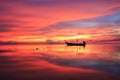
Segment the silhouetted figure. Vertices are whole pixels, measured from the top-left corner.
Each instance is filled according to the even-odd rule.
[[[84,40],[83,43],[84,44],[86,45],[86,42]]]

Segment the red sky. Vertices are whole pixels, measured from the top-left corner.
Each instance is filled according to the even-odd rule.
[[[47,40],[47,41],[51,40],[56,41],[66,40],[77,39],[95,42],[120,42],[120,0],[0,0],[0,40],[3,41],[10,41],[29,42],[42,42]]]

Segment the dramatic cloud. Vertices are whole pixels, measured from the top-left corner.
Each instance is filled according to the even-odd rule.
[[[17,26],[18,25],[10,24],[3,24],[1,25],[0,26],[0,32],[7,32],[12,31],[12,28]]]
[[[48,33],[52,31],[56,31],[56,32],[60,30],[70,29],[75,30],[73,29],[79,29],[79,31],[77,30],[74,31],[78,31],[78,33],[81,32],[85,31],[85,33],[89,33],[86,31],[85,30],[85,29],[89,31],[90,32],[96,34],[90,30],[92,30],[99,29],[97,30],[99,34],[99,30],[103,30],[103,32],[105,32],[104,30],[108,29],[108,31],[106,31],[106,32],[113,33],[113,32],[116,33],[118,32],[114,30],[118,28],[119,28],[120,24],[119,25],[120,20],[119,22],[120,18],[120,14],[119,16],[120,13],[115,13],[117,14],[112,14],[98,17],[90,19],[78,20],[63,22],[61,22],[56,24],[50,25],[47,27],[42,29],[42,30],[44,34]]]
[[[89,39],[91,40],[93,35],[97,36],[110,35],[119,35],[120,33],[120,28],[119,30],[120,22],[120,1],[118,0],[70,0],[0,0],[0,36],[5,36],[0,38],[2,39],[0,40],[21,41],[44,41],[50,39],[54,41],[56,40],[75,39],[76,37],[80,38]]]

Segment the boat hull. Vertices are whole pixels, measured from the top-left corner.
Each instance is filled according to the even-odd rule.
[[[68,47],[69,46],[85,46],[87,44],[79,43],[66,43]]]

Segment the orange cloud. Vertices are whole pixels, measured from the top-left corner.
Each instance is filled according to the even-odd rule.
[[[116,26],[116,25],[113,26],[109,28],[109,25],[104,25],[104,29],[103,26],[103,25],[98,26],[100,27],[95,27],[92,22],[92,24],[84,23],[86,27],[86,25],[93,25],[93,27],[91,27],[83,28],[78,25],[79,22],[75,24],[67,25],[67,27],[66,28],[66,24],[61,27],[58,27],[60,26],[55,24],[70,22],[69,21],[72,23],[74,21],[81,20],[98,18],[104,15],[111,15],[116,13],[119,12],[119,8],[120,2],[111,0],[109,1],[106,0],[102,1],[92,1],[84,0],[86,1],[70,0],[62,0],[58,1],[50,0],[52,1],[46,0],[33,0],[27,1],[29,0],[14,1],[16,0],[8,1],[4,0],[6,1],[1,0],[0,2],[1,12],[0,25],[6,24],[18,25],[16,26],[8,27],[0,26],[1,28],[0,36],[4,36],[0,38],[2,41],[44,41],[48,39],[58,40],[71,39],[73,38],[74,39],[77,37],[81,39],[81,38],[88,39],[93,39],[90,37],[94,34],[96,34],[96,36],[99,36],[107,34],[111,34],[114,30]],[[35,36],[30,39],[28,38],[32,36]],[[27,36],[26,38],[22,38],[20,37],[25,37],[23,36]],[[77,25],[80,28],[76,28]],[[103,23],[97,22],[100,24],[102,24]],[[115,33],[116,35],[116,30]]]

